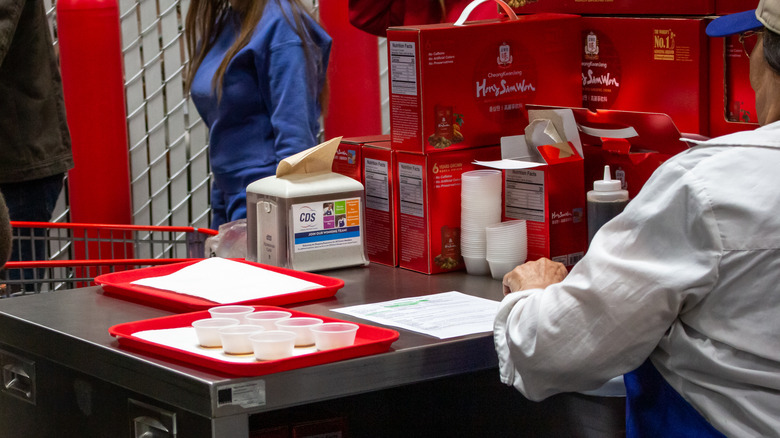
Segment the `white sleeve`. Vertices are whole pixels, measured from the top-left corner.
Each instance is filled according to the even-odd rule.
[[[596,389],[610,379],[635,369],[648,357],[679,313],[700,300],[712,287],[717,278],[717,268],[722,246],[704,185],[694,174],[675,162],[671,161],[661,166],[623,213],[605,225],[594,238],[586,255],[573,269],[564,281],[546,288],[509,294],[502,302],[495,322],[494,339],[498,355],[502,382],[515,387],[531,400],[541,400],[555,393]]]

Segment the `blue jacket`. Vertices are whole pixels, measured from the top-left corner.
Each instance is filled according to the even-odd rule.
[[[212,189],[212,209],[227,209],[224,222],[246,217],[245,187],[253,181],[274,174],[279,161],[293,154],[316,145],[319,129],[320,105],[318,98],[324,84],[331,43],[331,39],[318,24],[306,16],[306,24],[314,47],[305,52],[303,43],[294,30],[290,3],[283,0],[269,0],[250,42],[230,61],[225,74],[221,99],[218,103],[212,79],[224,56],[238,34],[239,18],[235,12],[229,16],[223,30],[197,70],[191,88],[192,97],[198,111],[210,130],[210,164],[214,177]],[[313,68],[305,55],[319,51],[322,64]],[[215,211],[214,219],[218,221],[219,212]],[[217,228],[220,223],[212,223],[212,228]]]

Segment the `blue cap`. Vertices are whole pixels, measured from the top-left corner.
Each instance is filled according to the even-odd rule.
[[[707,35],[714,37],[722,37],[741,33],[748,30],[758,29],[765,26],[757,17],[756,10],[749,10],[719,17],[714,20],[707,26],[706,31]]]

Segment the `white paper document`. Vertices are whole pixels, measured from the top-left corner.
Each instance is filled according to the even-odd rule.
[[[442,339],[493,331],[493,323],[498,310],[499,302],[469,295],[460,292],[452,291],[442,293],[342,308],[331,310],[382,324],[401,328],[430,335]]]
[[[252,265],[222,258],[208,258],[183,268],[169,275],[144,278],[131,283],[203,298],[221,304],[238,302],[313,289],[322,287],[322,285]]]

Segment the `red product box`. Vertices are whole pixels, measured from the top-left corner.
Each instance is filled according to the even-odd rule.
[[[517,13],[561,12],[562,13],[602,15],[700,15],[711,14],[715,9],[716,0],[657,0],[653,1],[641,0],[524,0],[523,6],[513,9]]]
[[[723,38],[713,38],[710,44],[709,69],[710,94],[709,119],[709,137],[715,137],[739,131],[756,129],[758,125],[756,110],[755,94],[749,82],[749,60],[740,43],[737,35]]]
[[[709,117],[707,109],[709,105],[708,80],[708,38],[705,33],[707,20],[700,18],[583,17],[581,49],[583,100],[581,106],[592,110],[605,109],[648,112],[669,114],[680,131],[697,134],[704,134],[708,132]]]
[[[488,161],[500,159],[501,154],[500,147],[496,145],[473,149],[445,151],[423,155],[405,152],[397,152],[395,170],[396,182],[394,188],[398,196],[398,235],[397,242],[400,267],[428,274],[461,270],[465,268],[460,249],[461,175],[466,172],[482,168],[472,162],[476,160]]]
[[[681,134],[669,116],[665,114],[602,110],[595,112],[583,109],[572,109],[579,129],[585,163],[585,190],[592,190],[593,181],[603,179],[605,165],[609,165],[613,178],[621,180],[623,189],[628,191],[630,200],[637,194],[658,166],[673,156],[689,148],[689,144],[681,140]]]
[[[346,138],[342,139],[335,153],[332,164],[332,171],[350,177],[360,182],[362,178],[361,157],[361,150],[363,142],[362,138],[354,137],[356,138]]]
[[[722,15],[745,11],[746,10],[755,9],[760,1],[756,0],[715,0],[715,14]]]
[[[394,266],[398,266],[398,260],[396,246],[397,234],[397,196],[393,189],[394,179],[395,152],[390,149],[389,136],[386,141],[380,141],[364,143],[362,148],[363,166],[363,184],[365,188],[365,232],[367,256],[371,262]]]
[[[527,260],[534,260],[544,257],[563,263],[569,269],[584,256],[587,246],[586,200],[584,186],[584,162],[575,144],[565,139],[578,138],[577,127],[569,112],[565,110],[529,112],[530,119],[535,123],[541,121],[543,127],[550,122],[561,135],[560,143],[536,145],[535,135],[528,132],[523,136],[511,136],[502,139],[502,158],[526,163],[526,168],[499,167],[504,169],[504,206],[502,220],[525,220],[527,229]]]
[[[501,136],[520,132],[527,123],[524,105],[532,103],[567,106],[578,106],[581,99],[580,71],[576,56],[579,44],[580,16],[559,14],[537,14],[513,19],[474,21],[461,26],[450,24],[422,25],[388,29],[388,56],[390,68],[390,120],[392,149],[420,153],[471,148],[499,144]]]

